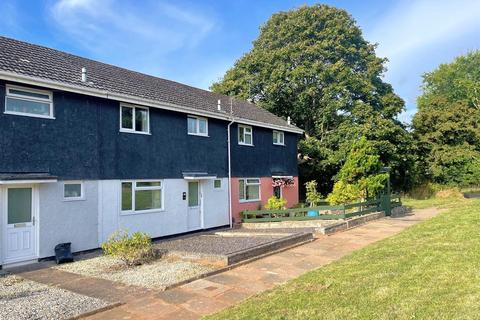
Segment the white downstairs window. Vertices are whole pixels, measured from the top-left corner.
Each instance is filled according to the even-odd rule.
[[[6,88],[5,113],[10,114],[34,117],[53,119],[53,103],[52,92],[48,91],[17,86],[7,85]]]
[[[63,197],[65,201],[84,200],[84,187],[83,182],[77,182],[73,181],[71,182],[64,182],[63,195]]]
[[[248,178],[246,179],[239,179],[239,198],[240,202],[260,201],[260,179],[258,178]]]
[[[149,108],[140,106],[129,105],[125,104],[120,104],[120,131],[123,132],[135,133],[148,134],[150,133],[149,116]]]
[[[163,210],[163,181],[154,181],[126,181],[121,183],[121,209],[122,213],[139,213]]]

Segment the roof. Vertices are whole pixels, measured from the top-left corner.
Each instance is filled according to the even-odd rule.
[[[230,111],[230,97],[160,78],[88,59],[53,49],[0,36],[0,79],[30,83],[70,91],[74,91],[92,95],[101,96],[126,102],[141,102],[145,105],[185,112],[191,111],[211,117],[228,119]],[[266,110],[246,101],[236,99],[232,99],[233,115],[239,123],[252,121],[252,124],[301,133],[301,129],[289,124],[283,119],[274,115]],[[82,68],[87,68],[87,81],[83,83],[81,78]],[[217,110],[218,100],[221,100],[222,111]]]
[[[0,173],[0,184],[8,184],[22,182],[37,182],[35,183],[44,182],[56,182],[58,177],[53,176],[48,173],[35,173],[31,172],[25,173]]]

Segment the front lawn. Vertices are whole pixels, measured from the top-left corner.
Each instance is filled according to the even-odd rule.
[[[448,209],[432,219],[414,226],[395,236],[371,245],[329,265],[308,273],[282,286],[249,299],[242,304],[210,317],[207,319],[478,319],[480,312],[480,200],[438,200],[417,201],[407,201],[411,206],[418,207],[438,205]]]

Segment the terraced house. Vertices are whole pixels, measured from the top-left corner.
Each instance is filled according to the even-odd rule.
[[[97,248],[114,231],[120,228],[149,233],[153,238],[227,225],[239,221],[241,210],[257,208],[273,194],[284,197],[290,207],[298,202],[297,139],[302,131],[288,122],[250,103],[181,84],[4,37],[0,39],[0,265],[13,265],[52,256],[56,243],[71,242],[73,252]]]

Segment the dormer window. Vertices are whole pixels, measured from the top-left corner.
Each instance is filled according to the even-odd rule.
[[[53,119],[53,105],[52,92],[48,91],[28,88],[24,87],[7,85],[6,90],[5,114],[9,114]]]
[[[238,125],[238,144],[243,145],[253,146],[253,131],[251,126],[242,125]]]

